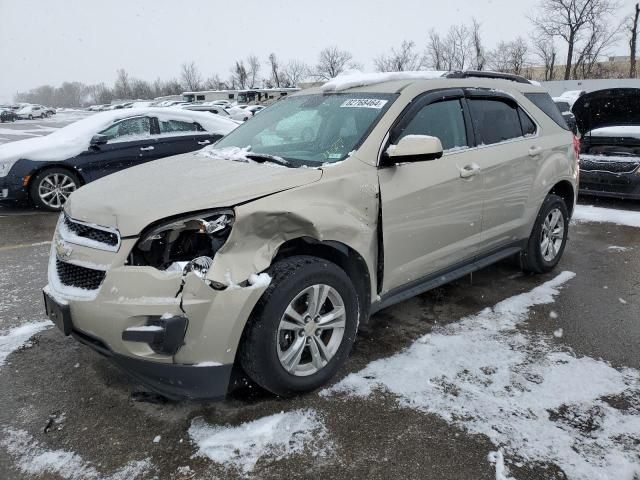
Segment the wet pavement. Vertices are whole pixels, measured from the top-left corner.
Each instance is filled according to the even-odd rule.
[[[108,361],[51,327],[35,335],[31,346],[11,353],[0,368],[0,478],[135,478],[127,468],[134,462],[147,462],[137,478],[181,479],[228,478],[336,478],[495,479],[497,472],[486,456],[497,449],[487,436],[469,433],[457,423],[400,404],[392,394],[378,392],[370,398],[323,396],[317,392],[287,400],[275,398],[255,387],[243,388],[219,403],[170,402],[147,393]],[[571,225],[569,245],[556,271],[546,275],[523,275],[514,261],[506,261],[378,313],[360,333],[348,362],[339,372],[335,382],[375,361],[401,352],[421,336],[441,326],[450,325],[510,297],[528,291],[566,270],[577,274],[563,288],[553,304],[534,306],[521,329],[550,338],[561,328],[562,335],[554,341],[581,356],[602,359],[617,368],[640,369],[640,229],[606,223],[580,223]],[[24,209],[0,209],[0,335],[20,325],[44,319],[41,289],[45,284],[50,239],[58,216]],[[235,426],[284,411],[289,412],[313,408],[326,426],[326,436],[317,440],[328,448],[308,447],[289,455],[263,455],[252,470],[243,472],[200,455],[188,432],[193,418],[202,417],[210,425]],[[506,454],[506,462],[514,479],[556,479],[567,478],[560,467],[551,463],[525,460]],[[66,467],[29,469],[48,454],[66,452]],[[640,204],[601,201],[600,206],[640,211]],[[634,397],[621,407],[631,414],[640,412],[640,399]],[[638,438],[628,448],[639,450]]]

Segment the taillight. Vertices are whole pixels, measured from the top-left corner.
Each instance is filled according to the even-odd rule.
[[[581,143],[580,138],[574,135],[573,140],[573,145],[575,154],[576,162],[578,162],[580,157]]]

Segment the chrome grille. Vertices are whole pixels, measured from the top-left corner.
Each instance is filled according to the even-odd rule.
[[[105,244],[111,247],[117,247],[119,243],[119,239],[117,234],[113,232],[101,229],[82,223],[77,222],[64,215],[64,224],[69,230],[77,235],[77,236]]]
[[[640,164],[639,160],[631,161],[619,161],[595,160],[592,158],[580,158],[580,169],[584,171],[601,171],[619,174],[626,173],[631,173],[635,171]]]

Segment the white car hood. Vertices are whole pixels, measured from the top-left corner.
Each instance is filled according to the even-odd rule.
[[[318,181],[322,176],[322,170],[311,168],[289,168],[268,163],[245,162],[212,158],[192,153],[162,159],[121,171],[84,186],[72,194],[65,206],[66,213],[72,218],[94,224],[117,228],[122,236],[137,236],[147,225],[164,218],[200,210],[223,207],[229,207],[267,195]]]

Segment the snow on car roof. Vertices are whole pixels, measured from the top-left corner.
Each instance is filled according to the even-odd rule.
[[[0,161],[9,162],[24,158],[36,161],[59,161],[75,156],[88,149],[91,139],[94,135],[108,127],[116,121],[131,117],[144,115],[158,118],[160,121],[173,120],[198,123],[208,132],[225,135],[236,128],[238,124],[232,121],[210,113],[192,111],[175,108],[166,108],[146,107],[106,111],[95,114],[64,127],[46,136],[13,142],[0,145]]]
[[[356,87],[362,87],[391,81],[408,80],[418,80],[442,78],[447,72],[443,71],[405,71],[401,72],[389,72],[373,73],[349,72],[342,74],[327,82],[321,87],[322,91],[329,92],[337,92]]]

